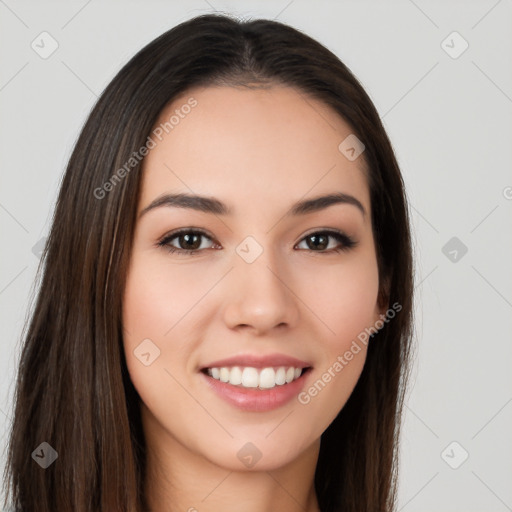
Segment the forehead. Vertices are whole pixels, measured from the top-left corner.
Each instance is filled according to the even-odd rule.
[[[142,204],[165,192],[191,192],[219,197],[234,208],[250,203],[260,205],[278,203],[285,204],[294,202],[300,198],[336,191],[356,195],[369,212],[370,208],[364,161],[362,156],[351,162],[339,149],[339,145],[352,133],[351,127],[333,110],[323,103],[291,87],[281,86],[251,89],[239,87],[217,86],[190,89],[166,106],[150,134],[155,144],[144,160],[143,169]]]

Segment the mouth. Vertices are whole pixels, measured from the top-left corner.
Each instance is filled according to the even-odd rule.
[[[258,368],[247,366],[246,367],[236,366],[228,367],[224,366],[222,367],[209,367],[201,370],[204,374],[218,381],[242,388],[251,389],[258,389],[262,390],[271,389],[277,386],[285,386],[295,381],[307,372],[311,370],[311,367],[304,367],[286,366]]]
[[[199,373],[203,375],[203,379],[210,390],[217,396],[234,407],[243,411],[262,412],[270,411],[279,408],[292,401],[301,391],[305,386],[308,378],[313,369],[312,364],[298,359],[278,354],[268,356],[256,356],[252,355],[238,356],[213,362],[199,369]]]

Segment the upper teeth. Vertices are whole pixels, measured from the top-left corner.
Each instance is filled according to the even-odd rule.
[[[238,385],[249,388],[272,388],[277,385],[283,385],[291,382],[299,377],[302,372],[302,368],[286,367],[280,367],[276,368],[270,367],[259,369],[251,367],[240,367],[236,366],[234,367],[208,368],[206,373],[215,379],[224,382],[228,382],[233,385]]]

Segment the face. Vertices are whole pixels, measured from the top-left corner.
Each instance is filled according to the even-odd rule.
[[[151,149],[144,160],[141,195],[123,306],[124,346],[130,377],[142,400],[142,417],[147,440],[163,452],[193,455],[229,470],[267,470],[280,468],[319,447],[319,438],[346,403],[363,369],[367,346],[356,337],[375,324],[384,310],[378,306],[379,277],[371,221],[371,205],[362,156],[351,162],[337,147],[352,132],[349,126],[329,107],[291,88],[280,86],[254,90],[226,87],[192,88],[165,109],[153,132]],[[168,196],[178,194],[206,197],[208,202],[190,199],[177,202]],[[339,201],[309,202],[326,195],[338,195]],[[175,115],[166,130],[157,127]]]

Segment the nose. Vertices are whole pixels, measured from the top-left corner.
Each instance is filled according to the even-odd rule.
[[[237,262],[226,284],[226,294],[227,300],[224,311],[224,319],[227,326],[232,329],[251,329],[255,335],[261,335],[275,328],[294,327],[299,319],[299,305],[300,301],[293,291],[292,277],[288,271],[278,270],[270,257],[265,256],[271,251],[265,251],[254,263],[247,263],[242,260]]]

